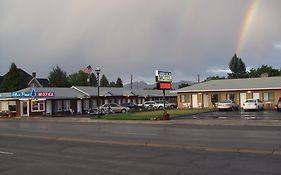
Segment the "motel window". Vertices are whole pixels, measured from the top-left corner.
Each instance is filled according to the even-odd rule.
[[[213,94],[212,97],[211,101],[212,99],[212,103],[216,103],[220,101],[220,95],[218,94]]]
[[[89,108],[89,100],[83,100],[83,110],[88,110]]]
[[[1,102],[0,103],[0,111],[11,111],[15,112],[16,110],[16,101],[3,101]]]
[[[180,101],[181,103],[185,103],[189,102],[189,95],[180,95]]]
[[[231,93],[227,94],[227,99],[232,100],[234,103],[236,101],[236,97],[234,93]]]
[[[55,111],[58,112],[62,111],[62,101],[60,100],[56,101],[55,102]]]
[[[45,111],[45,100],[32,100],[31,103],[31,111],[34,112],[38,112]]]
[[[263,94],[263,100],[266,102],[273,102],[274,100],[274,92],[266,92],[264,93]]]
[[[64,111],[69,111],[70,109],[70,100],[64,100]]]

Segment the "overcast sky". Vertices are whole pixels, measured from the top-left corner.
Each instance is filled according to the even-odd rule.
[[[124,82],[129,82],[131,73],[134,81],[146,81],[153,84],[156,69],[172,72],[174,81],[185,80],[195,81],[198,73],[203,78],[208,76],[219,75],[226,75],[229,61],[236,51],[248,67],[258,67],[265,63],[279,69],[281,65],[281,0],[275,0],[150,0],[0,0],[0,75],[6,74],[12,62],[29,73],[35,71],[39,77],[46,78],[53,67],[57,65],[69,74],[74,73],[90,64],[93,68],[100,67],[101,73],[106,75],[110,81],[116,81],[117,77],[121,77]]]

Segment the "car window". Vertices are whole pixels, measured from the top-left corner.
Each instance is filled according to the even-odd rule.
[[[114,103],[109,106],[113,107],[117,107],[117,104],[114,104]]]

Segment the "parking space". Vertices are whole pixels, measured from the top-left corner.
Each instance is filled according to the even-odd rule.
[[[265,119],[270,120],[281,120],[281,112],[277,112],[276,110],[271,110],[253,111],[248,111],[246,112],[242,110],[240,111],[217,111],[204,113],[186,116],[180,116],[176,118],[179,119],[237,119],[256,120],[261,120]]]

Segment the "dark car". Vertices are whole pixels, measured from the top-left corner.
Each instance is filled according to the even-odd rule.
[[[122,103],[121,106],[131,108],[129,109],[134,109],[138,107],[137,104],[136,104],[132,102],[128,102],[126,103]]]
[[[276,106],[278,112],[280,112],[281,110],[281,98],[279,98],[279,99]]]

